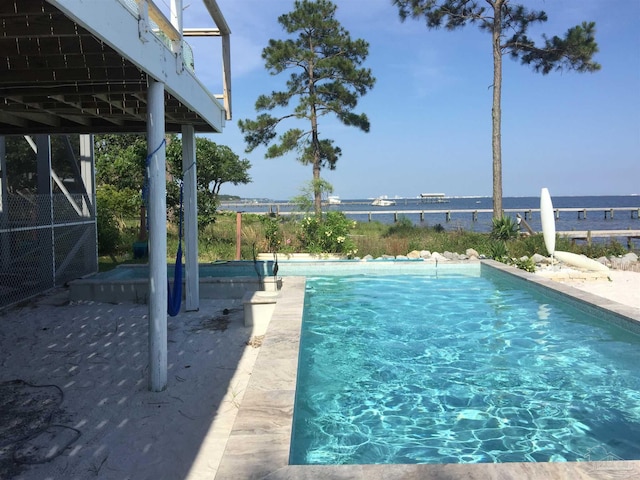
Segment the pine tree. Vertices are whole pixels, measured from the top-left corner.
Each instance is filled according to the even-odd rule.
[[[563,38],[543,36],[543,45],[538,45],[526,35],[528,28],[533,24],[547,22],[547,14],[543,11],[531,10],[510,0],[395,0],[402,21],[409,17],[417,19],[424,18],[429,29],[436,29],[444,26],[448,30],[454,30],[469,24],[475,24],[482,30],[491,34],[494,72],[493,85],[492,129],[493,180],[493,218],[501,218],[503,213],[502,202],[501,108],[502,66],[502,56],[507,55],[523,64],[532,66],[535,72],[547,74],[554,70],[574,70],[578,72],[593,72],[600,69],[600,65],[592,60],[593,55],[599,50],[595,38],[595,22],[585,22],[568,30]]]
[[[332,114],[345,125],[356,127],[368,133],[370,126],[367,115],[353,113],[359,98],[373,87],[375,80],[369,69],[360,68],[368,54],[368,43],[360,39],[352,40],[348,31],[344,29],[335,17],[336,6],[327,0],[307,1],[296,1],[292,12],[279,16],[278,21],[291,38],[284,40],[271,39],[262,54],[267,69],[273,76],[291,70],[286,90],[260,96],[257,100],[255,106],[257,112],[271,112],[275,113],[260,113],[255,120],[240,120],[238,124],[245,137],[248,153],[260,145],[267,145],[266,158],[276,158],[294,150],[299,152],[298,160],[305,165],[312,165],[314,206],[315,214],[321,214],[322,182],[320,174],[322,168],[334,169],[342,151],[329,139],[321,139],[319,133],[319,121],[322,116]],[[301,128],[291,128],[280,135],[276,141],[276,128],[285,120],[299,120],[309,127]],[[298,101],[292,110],[287,108],[292,101]],[[284,113],[275,117],[276,110]]]

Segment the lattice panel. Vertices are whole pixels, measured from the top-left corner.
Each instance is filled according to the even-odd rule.
[[[26,299],[72,280],[97,271],[95,218],[90,215],[90,209],[82,195],[71,195],[57,194],[52,197],[45,195],[8,195],[5,209],[0,214],[0,308]]]

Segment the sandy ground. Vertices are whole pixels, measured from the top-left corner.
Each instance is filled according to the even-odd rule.
[[[567,277],[560,279],[556,278],[556,280],[573,287],[607,299],[640,309],[640,272],[632,271],[611,270],[606,274],[599,278],[590,279],[578,278],[573,279]]]
[[[243,326],[242,305],[237,301],[203,301],[199,312],[181,314],[168,322],[168,387],[164,392],[153,393],[148,390],[147,371],[147,306],[127,304],[115,305],[84,302],[69,304],[61,292],[0,313],[0,479],[46,480],[51,479],[213,479],[258,352],[250,329]]]
[[[243,326],[242,304],[236,300],[203,300],[199,312],[183,313],[169,320],[168,331],[169,353],[168,387],[164,392],[152,393],[147,389],[147,306],[124,304],[116,305],[87,302],[69,303],[63,289],[0,313],[0,479],[44,480],[63,479],[181,479],[213,479],[259,350],[260,338],[252,337],[250,329]],[[640,272],[611,271],[608,279],[562,281],[577,288],[640,309]]]

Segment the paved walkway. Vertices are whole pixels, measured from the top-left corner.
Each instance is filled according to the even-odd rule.
[[[107,480],[210,479],[214,476],[259,351],[249,329],[243,326],[242,305],[237,301],[202,301],[200,312],[182,313],[168,321],[168,388],[158,394],[147,389],[147,306],[127,304],[115,305],[84,302],[68,304],[64,291],[0,313],[0,478],[29,480],[98,478]]]

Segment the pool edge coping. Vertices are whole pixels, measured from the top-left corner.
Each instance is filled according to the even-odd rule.
[[[572,286],[550,278],[538,275],[515,268],[493,260],[483,260],[481,264],[483,268],[488,267],[518,278],[526,282],[551,291],[557,294],[562,298],[568,298],[574,301],[585,303],[592,309],[619,317],[640,327],[640,309],[635,308],[579,289]]]
[[[243,399],[214,479],[284,479],[335,478],[364,479],[458,478],[463,476],[468,479],[513,478],[595,479],[611,475],[629,474],[629,478],[640,473],[640,461],[615,461],[535,463],[420,464],[362,465],[289,465],[289,455],[292,432],[300,337],[306,281],[306,277],[285,277],[280,295]],[[545,278],[490,260],[482,260],[481,264],[551,290],[631,320],[640,324],[640,314],[638,310]]]

